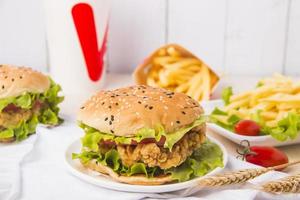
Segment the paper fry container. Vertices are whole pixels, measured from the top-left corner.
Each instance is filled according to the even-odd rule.
[[[152,62],[154,58],[159,56],[159,52],[170,47],[174,47],[179,53],[180,51],[181,57],[188,58],[194,58],[200,61],[201,65],[202,66],[206,66],[209,70],[210,77],[214,77],[211,82],[210,85],[211,85],[210,94],[214,91],[220,79],[219,75],[214,71],[206,63],[189,51],[183,47],[177,44],[168,44],[164,46],[163,46],[156,50],[149,56],[145,59],[143,63],[138,66],[135,70],[133,74],[134,79],[136,83],[136,84],[140,84],[147,85],[147,79],[152,68],[153,67]]]

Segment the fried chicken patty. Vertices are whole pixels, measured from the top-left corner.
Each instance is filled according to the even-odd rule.
[[[155,143],[139,144],[135,146],[133,145],[117,145],[117,150],[121,158],[123,165],[130,166],[137,162],[141,162],[145,163],[148,167],[154,167],[158,166],[162,169],[167,169],[178,166],[182,163],[192,154],[195,149],[199,148],[202,143],[204,142],[205,138],[205,124],[194,128],[187,133],[185,135],[181,140],[174,145],[172,151],[170,151],[167,149],[159,146]]]
[[[18,125],[21,121],[26,121],[30,119],[33,115],[38,113],[40,109],[40,105],[35,104],[32,108],[28,109],[24,109],[16,107],[14,107],[11,109],[7,109],[5,108],[0,114],[0,127],[5,128],[14,127]],[[12,107],[11,105],[7,107]]]

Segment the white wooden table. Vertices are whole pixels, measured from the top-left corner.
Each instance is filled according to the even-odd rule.
[[[229,86],[233,87],[234,92],[238,92],[245,89],[249,89],[256,85],[256,83],[261,77],[242,76],[233,78],[224,76],[221,81],[219,85],[213,95],[212,98],[216,99],[220,97],[220,94],[223,87]],[[80,106],[87,98],[79,94],[75,95],[65,94],[66,98],[62,106],[62,113],[67,115],[74,116],[76,115],[76,112]],[[110,89],[114,88],[123,87],[134,84],[132,77],[128,74],[109,74],[107,77],[107,81],[104,89]],[[290,160],[291,161],[295,160],[300,159],[300,143],[299,145],[295,145],[280,147],[280,149],[287,153]],[[237,155],[236,151],[237,145],[229,140],[217,134],[212,132],[212,136],[219,140],[224,144],[228,151],[232,155]],[[300,165],[291,167],[284,171],[291,174],[300,173]]]

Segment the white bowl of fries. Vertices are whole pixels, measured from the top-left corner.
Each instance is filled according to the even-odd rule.
[[[277,74],[272,77],[263,79],[262,79],[254,89],[227,97],[227,105],[224,105],[224,101],[218,100],[204,103],[203,105],[207,114],[211,114],[214,123],[209,123],[208,127],[223,136],[239,144],[243,140],[248,140],[253,145],[262,145],[281,146],[300,143],[300,81],[294,81],[290,78]],[[233,115],[240,119],[249,119],[258,123],[262,128],[264,134],[257,136],[246,136],[235,133],[226,126],[222,126],[223,124],[230,126],[229,119]],[[219,114],[214,113],[214,108],[219,108]]]
[[[134,77],[137,84],[141,84],[168,89],[172,91],[184,93],[199,101],[205,100],[209,100],[211,94],[214,90],[219,80],[219,76],[206,64],[200,59],[184,48],[176,44],[169,44],[158,49],[154,52],[139,66],[137,68],[134,73]]]

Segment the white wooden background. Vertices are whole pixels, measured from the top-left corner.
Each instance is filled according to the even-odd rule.
[[[126,73],[131,71],[152,51],[165,43],[176,42],[193,51],[215,69],[223,74],[237,75],[235,74],[260,75],[270,74],[274,72],[280,72],[293,75],[300,74],[300,0],[174,0],[112,0],[113,4],[110,25],[108,56],[109,71]],[[28,65],[40,70],[47,71],[45,28],[42,5],[42,0],[0,0],[0,63],[10,63],[22,65]]]

